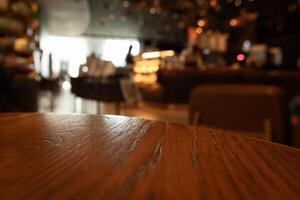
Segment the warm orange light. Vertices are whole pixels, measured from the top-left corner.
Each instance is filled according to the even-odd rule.
[[[171,57],[175,55],[175,52],[172,50],[168,50],[164,51],[161,51],[160,53],[160,57],[163,58],[167,57]]]
[[[159,70],[160,60],[158,59],[153,59],[149,60],[139,60],[135,63],[134,70],[134,76],[133,78],[135,82],[140,83],[148,84],[152,84],[156,82],[157,78],[156,72]]]
[[[231,19],[229,23],[230,25],[230,26],[234,27],[238,25],[239,22],[238,19]]]
[[[201,19],[200,20],[199,19],[197,23],[199,27],[204,27],[206,23],[205,20]]]
[[[29,42],[28,38],[19,38],[15,40],[14,45],[14,49],[15,51],[20,52],[28,51],[29,43]]]
[[[39,8],[37,3],[32,3],[31,5],[31,9],[33,13],[34,13],[38,12]]]
[[[148,75],[140,74],[135,74],[133,78],[134,82],[139,83],[148,84],[152,84],[156,83],[157,79],[157,75],[155,74]]]
[[[234,5],[237,7],[241,6],[242,2],[241,0],[235,0]]]
[[[196,33],[201,34],[203,32],[203,28],[199,27],[195,29]]]
[[[134,72],[137,73],[146,74],[155,73],[159,70],[160,60],[158,59],[154,59],[152,60],[143,60],[137,61],[134,68]]]
[[[210,0],[210,6],[214,8],[215,7],[216,7],[218,3],[217,0]]]

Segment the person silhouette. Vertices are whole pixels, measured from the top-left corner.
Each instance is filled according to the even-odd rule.
[[[133,65],[134,64],[134,60],[131,52],[133,47],[134,46],[130,45],[129,48],[128,52],[126,56],[126,64],[129,65]]]

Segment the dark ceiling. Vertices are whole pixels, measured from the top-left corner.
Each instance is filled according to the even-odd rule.
[[[195,26],[198,19],[202,18],[208,21],[205,29],[213,29],[221,31],[230,32],[232,27],[228,26],[228,21],[233,18],[240,17],[244,17],[248,14],[256,13],[255,23],[259,32],[263,32],[261,37],[266,37],[277,34],[295,35],[300,34],[300,29],[299,22],[300,16],[299,12],[300,4],[300,0],[53,0],[49,1],[45,0],[37,0],[42,6],[43,25],[51,34],[68,35],[82,35],[109,37],[151,39],[173,41],[185,41],[186,26]]]

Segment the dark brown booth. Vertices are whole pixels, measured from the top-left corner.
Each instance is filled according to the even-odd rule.
[[[153,101],[170,104],[184,104],[188,103],[189,97],[192,90],[198,86],[204,84],[251,84],[272,85],[282,87],[286,91],[288,101],[300,94],[300,71],[279,71],[272,70],[268,71],[258,70],[234,70],[226,68],[221,68],[219,69],[210,69],[206,70],[192,69],[176,69],[170,70],[162,69],[158,71],[158,80],[156,85],[148,88],[143,88],[142,92],[145,100]],[[153,97],[157,96],[157,98]]]
[[[290,144],[289,115],[285,92],[281,87],[274,86],[247,84],[206,84],[198,87],[192,91],[189,103],[189,123],[195,125],[199,123],[230,129],[241,131],[244,131],[248,135],[266,139],[272,141],[284,144]]]
[[[85,99],[94,100],[98,102],[108,102],[115,103],[116,105],[116,112],[119,113],[120,111],[120,103],[125,100],[124,99],[121,90],[118,77],[106,78],[100,78],[84,77],[81,77],[77,78],[71,78],[71,83],[72,87],[71,91],[75,96],[80,97]],[[100,115],[99,105],[98,107],[98,112]]]

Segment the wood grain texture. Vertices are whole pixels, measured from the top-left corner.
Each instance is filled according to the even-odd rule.
[[[14,114],[0,114],[0,199],[150,199],[300,199],[300,150],[256,139],[225,132],[221,130],[204,127],[198,127],[116,116],[33,114]]]

